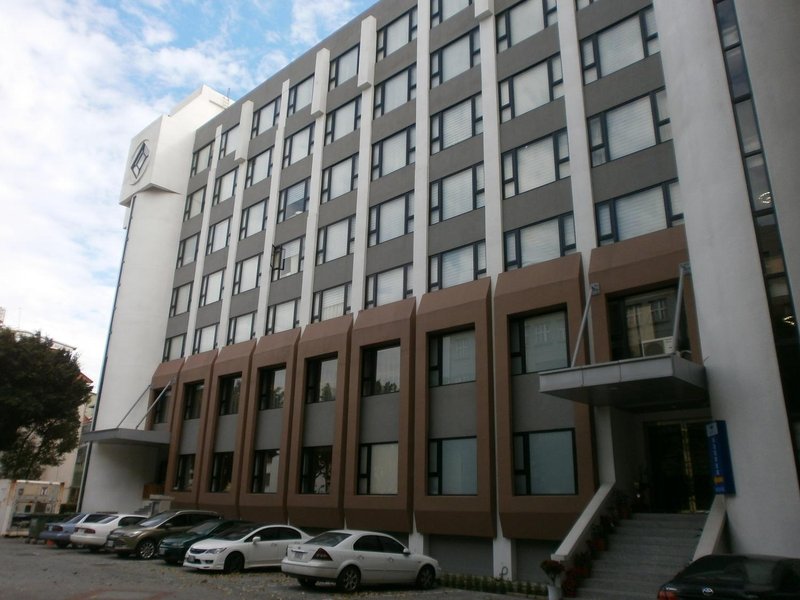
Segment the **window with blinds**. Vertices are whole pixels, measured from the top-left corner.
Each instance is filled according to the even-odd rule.
[[[522,41],[534,35],[546,27],[557,23],[557,17],[556,0],[524,0],[499,14],[496,19],[497,52],[501,52]]]
[[[445,46],[431,53],[431,88],[436,87],[479,64],[480,60],[480,53],[479,32],[477,28]]]
[[[323,170],[322,176],[321,197],[321,202],[327,202],[356,189],[358,177],[358,155],[355,154],[334,165]]]
[[[313,140],[314,122],[306,127],[298,131],[286,139],[284,149],[283,166],[284,168],[297,162],[310,154],[313,147]]]
[[[437,153],[460,142],[482,133],[483,118],[482,116],[481,95],[479,94],[448,108],[436,114],[431,117],[431,154]]]
[[[193,353],[205,352],[216,348],[217,344],[217,332],[218,324],[214,324],[199,329],[195,331],[195,337],[193,347]]]
[[[654,11],[651,6],[630,17],[581,41],[581,56],[583,65],[584,83],[587,84],[624,68],[646,57],[659,52],[659,46]]]
[[[485,241],[478,242],[431,256],[429,260],[429,291],[442,289],[477,279],[486,273]]]
[[[459,12],[472,5],[472,0],[431,0],[431,28],[448,19]]]
[[[255,312],[251,312],[243,315],[232,317],[229,321],[227,344],[234,344],[249,340],[255,337]]]
[[[413,232],[413,217],[414,193],[410,192],[401,196],[371,207],[370,212],[368,239],[369,247],[406,234]]]
[[[408,264],[389,270],[368,276],[366,280],[365,301],[366,308],[380,306],[410,297],[414,293],[411,286],[412,276],[412,265]]]
[[[417,8],[416,6],[399,17],[377,32],[377,59],[380,60],[393,53],[417,37]]]
[[[309,187],[310,177],[303,180],[280,191],[277,219],[278,222],[282,222],[306,211],[307,209],[309,197]]]
[[[415,159],[415,148],[416,136],[415,125],[409,127],[373,144],[372,167],[372,180],[386,175],[408,165],[413,163]]]
[[[274,281],[302,271],[303,251],[303,237],[285,243],[280,246],[274,248],[274,252],[272,264],[272,280]]]
[[[431,183],[430,196],[430,223],[434,224],[484,206],[484,173],[483,162],[469,168]]]
[[[550,313],[515,319],[510,322],[509,327],[511,370],[512,375],[516,375],[568,367],[567,319],[565,310]]]
[[[504,189],[504,197],[508,198],[528,191],[564,178],[570,176],[569,150],[566,130],[562,130],[551,135],[507,152],[502,155],[502,165]]]
[[[328,144],[333,142],[358,129],[360,125],[361,112],[360,105],[360,96],[329,113],[326,118],[326,126],[325,143]]]
[[[683,222],[682,204],[678,182],[672,181],[654,187],[598,204],[596,208],[597,218],[598,240],[601,245],[608,244],[628,239],[677,225]]]
[[[429,386],[433,387],[474,381],[476,376],[475,330],[467,330],[431,336],[429,342]]]
[[[234,196],[236,186],[238,167],[232,170],[217,178],[215,181],[214,191],[212,199],[212,205],[215,205]]]
[[[342,285],[315,293],[313,299],[312,322],[324,321],[333,318],[347,314],[350,312],[349,298],[350,294],[350,282]]]
[[[245,188],[249,187],[271,176],[272,162],[272,148],[270,148],[255,157],[248,160],[245,184]]]
[[[297,312],[298,300],[294,299],[289,301],[269,306],[267,312],[267,326],[266,333],[269,334],[290,330],[298,326]]]
[[[322,264],[342,257],[352,253],[355,240],[354,225],[355,217],[349,217],[338,222],[319,229],[318,233],[316,265]]]
[[[374,118],[379,117],[410,101],[416,97],[416,65],[414,64],[379,84],[375,85],[375,105]]]
[[[240,227],[240,239],[244,239],[265,229],[267,213],[266,214],[267,200],[263,200],[255,204],[247,207],[242,210],[242,217]]]
[[[530,68],[520,72],[500,82],[499,89],[501,122],[509,120],[563,96],[563,76],[560,55],[556,55]]]
[[[575,251],[576,245],[575,239],[574,222],[572,212],[551,219],[505,233],[505,265],[506,271],[527,266],[560,257]]]

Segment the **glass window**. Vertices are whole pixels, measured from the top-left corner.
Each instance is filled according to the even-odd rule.
[[[431,0],[431,27],[434,27],[472,4],[472,0]]]
[[[564,178],[570,176],[569,150],[566,130],[562,130],[551,135],[506,152],[502,156],[502,168],[504,188],[504,197],[509,198]]]
[[[354,229],[355,217],[352,216],[322,228],[318,229],[317,251],[316,264],[321,264],[352,254],[355,240],[355,233]]]
[[[280,96],[254,112],[251,133],[251,139],[263,133],[277,124],[280,110]]]
[[[431,183],[430,196],[430,223],[434,224],[484,206],[484,173],[483,162],[474,166]]]
[[[277,409],[283,407],[284,403],[286,383],[286,366],[281,366],[262,369],[259,372],[259,410]]]
[[[195,382],[184,385],[184,397],[183,420],[199,419],[201,410],[202,400],[204,389],[204,382]]]
[[[398,483],[398,451],[399,445],[395,443],[367,444],[361,444],[359,452],[358,494],[367,495],[397,495]]]
[[[192,283],[188,283],[177,288],[173,288],[169,314],[170,317],[187,312],[189,311],[191,299]]]
[[[486,274],[485,242],[482,241],[431,256],[429,260],[429,291],[442,289],[477,279]]]
[[[377,31],[377,59],[380,60],[391,54],[416,38],[417,34],[417,8],[414,7],[395,20]]]
[[[477,28],[445,46],[431,53],[431,89],[438,86],[479,64],[480,64],[480,53],[479,32]]]
[[[277,219],[279,223],[291,218],[307,211],[309,199],[309,188],[310,178],[307,178],[280,191]]]
[[[180,335],[168,338],[165,341],[164,351],[162,359],[165,362],[177,359],[183,357],[185,348],[185,334]]]
[[[162,424],[168,422],[169,410],[171,406],[171,400],[172,392],[170,388],[164,389],[153,389],[153,399],[154,405],[152,409],[153,413],[152,420],[153,424]]]
[[[355,154],[323,170],[322,175],[321,198],[321,202],[327,202],[356,189],[358,178],[358,154]]]
[[[415,162],[415,145],[416,141],[415,126],[413,125],[407,128],[373,144],[372,163],[372,180],[374,180]]]
[[[277,493],[278,476],[280,457],[279,450],[257,450],[254,452],[253,469],[251,488],[251,493]]]
[[[298,300],[294,299],[289,301],[269,306],[267,314],[267,327],[266,334],[276,333],[289,330],[299,326],[299,322],[297,314]]]
[[[256,288],[260,285],[261,269],[261,254],[245,259],[236,263],[235,270],[233,288],[233,295]]]
[[[515,495],[573,495],[577,493],[577,488],[574,445],[574,429],[533,432],[514,434],[514,462],[515,478],[514,489]]]
[[[562,311],[510,320],[509,328],[511,371],[512,375],[516,375],[562,368],[569,366],[566,313]]]
[[[233,468],[233,464],[234,452],[221,452],[213,454],[211,477],[209,491],[214,493],[227,492],[231,491],[231,487]]]
[[[500,82],[499,86],[501,122],[505,122],[563,96],[563,78],[560,55],[558,54],[510,77]]]
[[[195,336],[193,348],[193,353],[199,353],[211,350],[217,347],[217,336],[218,324],[214,324],[195,330]]]
[[[400,391],[400,380],[401,350],[399,345],[390,347],[376,348],[368,348],[363,350],[362,374],[362,396],[370,396],[389,393],[395,393]]]
[[[222,416],[227,415],[237,414],[238,412],[241,389],[241,374],[219,378],[218,415]]]
[[[557,22],[556,0],[523,0],[497,16],[496,21],[497,49],[498,53],[532,36],[545,28]]]
[[[230,218],[226,218],[210,226],[208,236],[206,250],[206,255],[208,255],[223,249],[228,246],[230,235]]]
[[[256,313],[252,312],[230,318],[229,322],[227,344],[234,344],[249,340],[255,337],[255,323]]]
[[[330,494],[332,462],[332,446],[323,446],[321,447],[304,447],[302,453],[302,467],[300,483],[300,493],[305,494]]]
[[[276,247],[272,258],[272,281],[293,275],[303,270],[303,238],[298,238]]]
[[[572,253],[576,248],[573,213],[569,213],[505,233],[505,270],[511,270],[546,261]]]
[[[191,175],[194,175],[210,167],[213,156],[213,148],[214,144],[213,141],[193,153],[191,171]]]
[[[375,86],[375,105],[374,118],[377,118],[416,98],[416,63]]]
[[[204,207],[206,187],[204,185],[203,187],[188,195],[186,201],[183,219],[185,221],[190,219],[202,213]]]
[[[173,488],[176,491],[189,491],[193,486],[195,454],[183,454],[178,457],[175,481]]]
[[[225,269],[221,269],[212,273],[203,276],[201,284],[201,289],[199,301],[199,306],[204,306],[211,303],[216,302],[222,299],[224,273]]]
[[[633,295],[609,301],[608,308],[612,360],[618,360],[666,354],[689,349],[685,326],[685,319],[681,320],[679,336],[679,347],[675,347],[672,335],[674,324],[677,294],[675,288],[667,288]]]
[[[329,89],[332,89],[356,76],[358,68],[359,54],[359,46],[357,45],[340,55],[331,61],[329,81]]]
[[[431,440],[429,444],[428,467],[428,495],[477,495],[477,438],[466,438]]]
[[[329,358],[315,359],[308,361],[307,367],[306,390],[306,403],[316,403],[336,400],[337,380],[337,369],[338,361],[336,356]]]
[[[431,387],[475,381],[476,371],[475,338],[474,329],[463,331],[431,336],[429,340],[429,383]]]
[[[263,200],[255,204],[247,207],[242,210],[242,216],[240,228],[240,239],[244,239],[266,229],[267,211],[267,200]]]
[[[311,154],[313,148],[314,136],[314,123],[311,124],[286,138],[284,146],[283,167],[286,167],[296,163]]]
[[[190,236],[180,241],[179,246],[178,255],[176,263],[176,268],[193,263],[197,257],[197,251],[199,243],[199,233]]]
[[[483,122],[481,102],[481,97],[479,93],[475,96],[448,108],[436,114],[431,117],[431,154],[435,154],[460,142],[482,133]]]
[[[237,124],[226,131],[222,133],[220,141],[219,156],[220,159],[226,155],[235,151],[238,143],[239,129]]]
[[[412,191],[404,195],[379,204],[370,208],[370,218],[368,244],[372,246],[409,233],[413,232],[413,214],[414,196]]]
[[[323,321],[350,313],[350,282],[342,285],[316,292],[314,294],[312,301],[312,322]]]
[[[678,181],[672,181],[661,185],[607,201],[596,205],[598,234],[599,243],[603,245],[621,241],[670,227],[683,222],[683,211]]]
[[[368,276],[366,280],[365,303],[366,308],[380,306],[413,296],[412,283],[412,265],[408,264],[396,268]]]
[[[271,147],[258,155],[248,160],[246,174],[245,189],[271,176],[272,164],[272,149]]]
[[[360,96],[327,114],[326,121],[325,143],[329,144],[339,139],[356,130],[360,127],[361,112]]]
[[[313,90],[313,75],[290,88],[288,102],[288,115],[291,115],[303,109],[311,103]]]

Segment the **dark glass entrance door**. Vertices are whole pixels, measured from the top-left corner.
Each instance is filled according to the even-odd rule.
[[[713,499],[713,493],[705,428],[705,422],[679,422],[677,423],[656,423],[647,426],[647,438],[650,468],[650,482],[649,499],[650,509],[657,512],[692,512],[708,510]]]

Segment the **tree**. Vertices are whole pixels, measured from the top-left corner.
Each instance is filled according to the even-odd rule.
[[[0,473],[3,477],[19,479],[37,479],[45,467],[59,465],[63,455],[76,448],[79,438],[79,407],[86,402],[92,387],[80,370],[76,355],[65,349],[57,349],[39,333],[32,336],[17,336],[13,330],[0,327],[0,432]]]

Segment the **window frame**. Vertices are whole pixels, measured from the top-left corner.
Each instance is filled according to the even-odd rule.
[[[202,214],[204,209],[206,196],[206,186],[204,186],[187,195],[185,205],[183,217],[183,222],[187,221],[194,217]],[[199,201],[199,207],[195,197],[197,194],[201,194]]]
[[[329,78],[329,91],[337,87],[346,81],[348,81],[354,77],[357,77],[360,58],[360,44],[356,44],[330,61]],[[340,79],[341,66],[344,60],[348,59],[351,52],[355,51],[355,73],[346,79]]]
[[[280,223],[299,215],[306,213],[308,210],[310,198],[310,176],[309,176],[280,190],[277,217],[277,223]],[[290,216],[286,216],[289,191],[298,187],[303,185],[303,195],[300,199],[293,202],[292,204],[302,202],[302,211],[296,211]]]
[[[262,258],[262,253],[257,254],[240,260],[235,263],[234,277],[232,291],[233,296],[259,287],[261,282],[262,268],[261,270]],[[255,281],[253,286],[242,290],[242,281],[245,267],[244,263],[254,260],[255,258],[256,264]]]
[[[672,228],[684,222],[684,212],[674,213],[673,198],[675,188],[680,191],[678,178],[670,180],[603,201],[595,204],[595,217],[597,241],[598,245],[606,245],[645,235],[651,232],[623,238],[620,237],[619,227],[617,214],[618,210],[618,203],[647,192],[660,188],[664,207],[665,220],[664,227],[656,231]],[[611,231],[605,232],[600,229],[605,220],[601,215],[601,211],[608,211],[608,221]]]
[[[445,4],[448,0],[431,0],[431,9],[430,13],[431,19],[431,29],[455,15],[473,5],[473,0],[464,0],[467,4],[449,15],[450,16],[443,16]]]
[[[414,191],[412,190],[403,194],[377,204],[370,207],[369,215],[368,234],[368,248],[414,232]],[[386,209],[389,203],[402,201],[404,202],[404,222],[403,233],[393,237],[384,239],[380,237],[381,227],[381,219],[382,211]]]
[[[326,116],[325,127],[325,135],[324,144],[328,145],[350,134],[359,130],[361,121],[361,96],[359,95],[329,112]],[[354,104],[352,124],[348,123],[343,120],[344,110],[352,104]]]
[[[526,263],[523,256],[522,233],[526,230],[550,223],[558,219],[559,239],[559,256],[553,258],[563,257],[576,251],[576,237],[574,229],[574,216],[572,212],[568,212],[514,229],[504,232],[504,270],[508,271],[523,268],[544,261],[532,261]],[[572,227],[572,243],[567,243],[567,228]],[[514,255],[512,258],[508,251],[510,242],[514,244]]]
[[[468,71],[481,64],[479,28],[476,27],[468,32],[445,45],[431,52],[430,57],[430,89],[435,88]],[[469,54],[469,66],[466,70],[455,73],[446,77],[443,73],[445,66],[443,63],[446,51],[466,38],[468,38]]]
[[[206,256],[224,250],[229,246],[230,242],[231,217],[227,217],[210,225],[206,245]],[[224,227],[224,235],[225,241],[221,246],[217,247],[217,237],[222,229],[218,229],[218,227]]]
[[[312,300],[312,308],[311,323],[319,322],[351,313],[351,282],[346,283],[322,290],[314,292]],[[334,316],[324,318],[324,310],[329,307],[324,307],[326,293],[341,290],[343,287],[343,301],[342,312]]]
[[[286,401],[287,383],[287,366],[285,364],[260,368],[258,372],[258,411],[271,410],[283,408]],[[283,372],[283,383],[282,390],[279,397],[276,391],[276,376],[279,372]]]
[[[413,7],[385,25],[378,29],[376,37],[376,61],[380,61],[416,39],[418,27],[418,12],[417,5]],[[387,31],[393,27],[399,26],[400,22],[405,19],[408,19],[407,32],[404,43],[387,53],[386,42]]]
[[[373,308],[377,306],[386,305],[378,302],[380,282],[380,276],[403,268],[403,290],[402,297],[392,301],[393,302],[399,301],[413,296],[413,279],[412,275],[413,271],[413,263],[408,263],[403,265],[368,275],[366,278],[365,289],[365,309]]]
[[[355,239],[355,214],[330,224],[320,227],[317,232],[316,265],[324,264],[333,260],[351,255],[354,251]],[[331,228],[346,222],[346,231],[345,252],[342,256],[328,257],[328,253],[330,249],[329,237]]]
[[[332,354],[313,358],[306,360],[306,371],[304,395],[304,404],[309,405],[330,402],[336,402],[338,389],[338,354]],[[325,384],[330,387],[328,380],[323,382],[324,366],[330,363],[334,363],[334,369],[336,376],[334,383],[332,397],[325,399],[321,398]]]
[[[330,166],[323,169],[321,180],[321,195],[320,202],[325,203],[340,197],[357,189],[358,181],[358,161],[359,155],[356,153]],[[350,186],[348,190],[335,196],[331,196],[332,191],[333,171],[348,162],[350,163]]]
[[[257,494],[273,494],[278,492],[278,476],[280,465],[280,449],[255,449],[253,455],[253,467],[250,482],[250,493]],[[274,468],[275,481],[273,482],[270,476],[273,474],[272,470]],[[266,468],[270,465],[272,469]]]
[[[249,158],[247,162],[245,182],[245,190],[255,184],[265,180],[271,178],[272,174],[273,160],[272,156],[274,147],[270,147],[251,158]],[[268,153],[266,174],[257,180],[255,180],[255,169],[258,159],[265,155]]]
[[[304,240],[305,236],[300,237],[289,240],[277,246],[273,245],[273,254],[271,260],[271,281],[275,281],[302,272],[303,268],[305,244]],[[298,253],[297,255],[291,255],[287,257],[298,256],[298,266],[296,271],[285,273],[285,262],[287,258],[284,252],[285,248],[289,245],[296,242],[299,244]]]
[[[430,117],[430,156],[436,154],[483,133],[482,95],[479,93],[469,98],[467,98],[436,113]],[[470,135],[464,138],[453,141],[445,146],[445,122],[448,116],[469,102],[470,122]]]
[[[433,225],[467,213],[485,206],[485,180],[484,163],[480,162],[471,166],[433,181],[430,183],[429,198],[429,224]],[[468,171],[471,172],[472,188],[472,196],[471,209],[444,217],[445,207],[450,199],[444,197],[444,190],[447,180],[462,175]]]
[[[250,318],[249,337],[246,339],[253,339],[255,336],[255,327],[256,311],[234,316],[229,318],[226,346],[237,343],[240,343],[236,341],[236,331],[240,319]],[[239,340],[243,342],[248,340]]]
[[[416,99],[417,81],[417,64],[415,63],[397,72],[375,85],[373,119],[376,119],[409,102]],[[391,82],[401,77],[405,77],[406,89],[405,101],[402,102],[386,111],[387,98],[386,93],[386,86]]]
[[[190,176],[193,176],[209,168],[212,164],[214,153],[214,140],[193,152]],[[208,153],[204,164],[200,164],[200,160],[205,152]]]
[[[267,335],[290,330],[299,327],[299,316],[298,312],[299,308],[299,299],[292,299],[290,300],[270,305],[267,308],[267,320],[265,332]],[[278,307],[290,304],[288,303],[293,303],[293,321],[292,326],[288,329],[282,329],[279,331],[275,331]]]
[[[189,312],[191,305],[193,286],[193,282],[189,282],[180,286],[173,288],[168,316],[171,317]],[[188,293],[184,302],[181,297],[181,290],[185,290],[188,287]],[[179,300],[182,300],[181,304],[179,306]]]
[[[311,74],[294,85],[289,88],[287,107],[287,116],[290,116],[298,112],[311,104],[313,100],[314,74]],[[297,106],[297,100],[298,90],[300,90],[303,85],[310,85],[309,99],[308,103],[301,106]]]
[[[563,88],[564,84],[563,75],[563,69],[560,53],[556,53],[542,61],[519,71],[500,81],[498,85],[498,95],[500,118],[500,122],[504,123],[543,106],[564,96]],[[522,112],[517,112],[516,105],[518,101],[515,91],[515,82],[520,77],[534,70],[543,67],[547,69],[548,89],[548,102],[542,103]]]
[[[544,371],[568,367],[570,362],[570,343],[568,313],[566,308],[554,308],[525,315],[516,315],[508,319],[509,361],[509,372],[511,376],[528,375]],[[542,317],[555,317],[560,314],[562,318],[564,338],[564,361],[562,365],[555,367],[550,367],[538,370],[534,369],[533,357],[527,357],[526,325],[530,320]]]
[[[474,281],[486,275],[487,272],[485,250],[485,240],[481,240],[446,250],[436,254],[430,255],[428,260],[429,266],[428,291],[432,292],[452,286],[442,286],[443,268],[444,258],[449,254],[471,247],[473,252],[473,276],[469,281]],[[481,262],[481,252],[484,256]]]
[[[255,203],[243,208],[240,222],[239,240],[245,239],[266,229],[268,213],[268,199],[266,198]],[[256,222],[257,229],[248,234],[251,223],[252,211],[261,210],[262,212],[260,225]],[[264,205],[261,209],[257,207]]]
[[[501,172],[504,200],[524,194],[567,178],[571,176],[571,168],[567,129],[564,128],[501,153]],[[554,169],[554,179],[526,189],[522,190],[520,186],[520,176],[519,157],[521,153],[530,147],[545,142],[549,139],[551,140]],[[563,145],[566,145],[566,156],[562,156]]]
[[[312,155],[314,146],[314,132],[316,123],[312,122],[306,126],[299,129],[286,137],[284,141],[282,165],[284,169],[291,165],[295,164]],[[293,152],[295,144],[300,142],[298,136],[302,134],[308,130],[308,138],[307,147],[302,148],[303,155],[295,158],[293,156]]]
[[[558,22],[556,0],[522,0],[500,12],[496,17],[496,52],[498,54],[518,44],[523,41],[532,37]],[[517,28],[512,26],[513,23],[519,23],[523,19],[512,19],[512,13],[526,2],[538,2],[542,11],[542,28],[527,34],[523,32],[515,33]]]
[[[233,486],[234,452],[215,452],[212,456],[211,472],[208,493],[230,493]]]
[[[223,376],[218,378],[218,393],[217,416],[223,416],[238,414],[241,396],[242,373]]]
[[[515,496],[535,496],[539,497],[568,496],[577,496],[579,492],[578,472],[577,465],[575,428],[561,428],[559,429],[543,430],[520,432],[514,432],[512,438],[514,481],[513,487]],[[571,448],[573,468],[572,473],[573,491],[568,493],[534,493],[532,489],[534,467],[531,463],[530,445],[532,437],[536,435],[558,433],[569,432],[571,436]],[[518,438],[522,440],[522,451],[523,465],[518,465],[516,454],[516,446]],[[525,493],[520,493],[517,486],[519,477],[524,477],[525,485]]]
[[[445,475],[442,468],[444,463],[443,458],[445,444],[449,442],[468,440],[475,440],[476,460],[477,458],[477,436],[464,436],[462,437],[428,439],[428,459],[426,467],[427,475],[427,480],[426,493],[430,496],[476,496],[478,492],[477,472],[478,468],[477,459],[475,465],[475,491],[471,492],[453,493],[443,493]]]
[[[403,129],[395,132],[381,139],[372,144],[372,153],[371,180],[374,181],[389,174],[415,163],[416,141],[416,126],[413,124]],[[401,135],[405,135],[405,162],[399,167],[391,171],[384,172],[384,145],[390,140]]]
[[[253,139],[277,125],[278,120],[280,113],[281,96],[280,95],[265,104],[255,111],[254,110],[250,139]],[[269,107],[272,106],[271,123],[262,130],[261,127],[263,123],[265,115],[269,115]]]
[[[333,458],[332,446],[303,446],[301,456],[301,467],[299,475],[299,494],[305,494],[326,495],[331,493],[333,463],[332,456]],[[322,470],[318,472],[316,471],[312,473],[309,469],[312,459],[322,465]],[[315,483],[321,476],[324,480],[324,485],[318,488]],[[327,459],[324,463],[319,459]]]
[[[196,262],[199,245],[200,234],[198,232],[180,240],[179,244],[178,253],[176,260],[176,270],[182,267]],[[192,254],[191,260],[186,261],[186,244],[190,239],[194,238],[194,251]]]

